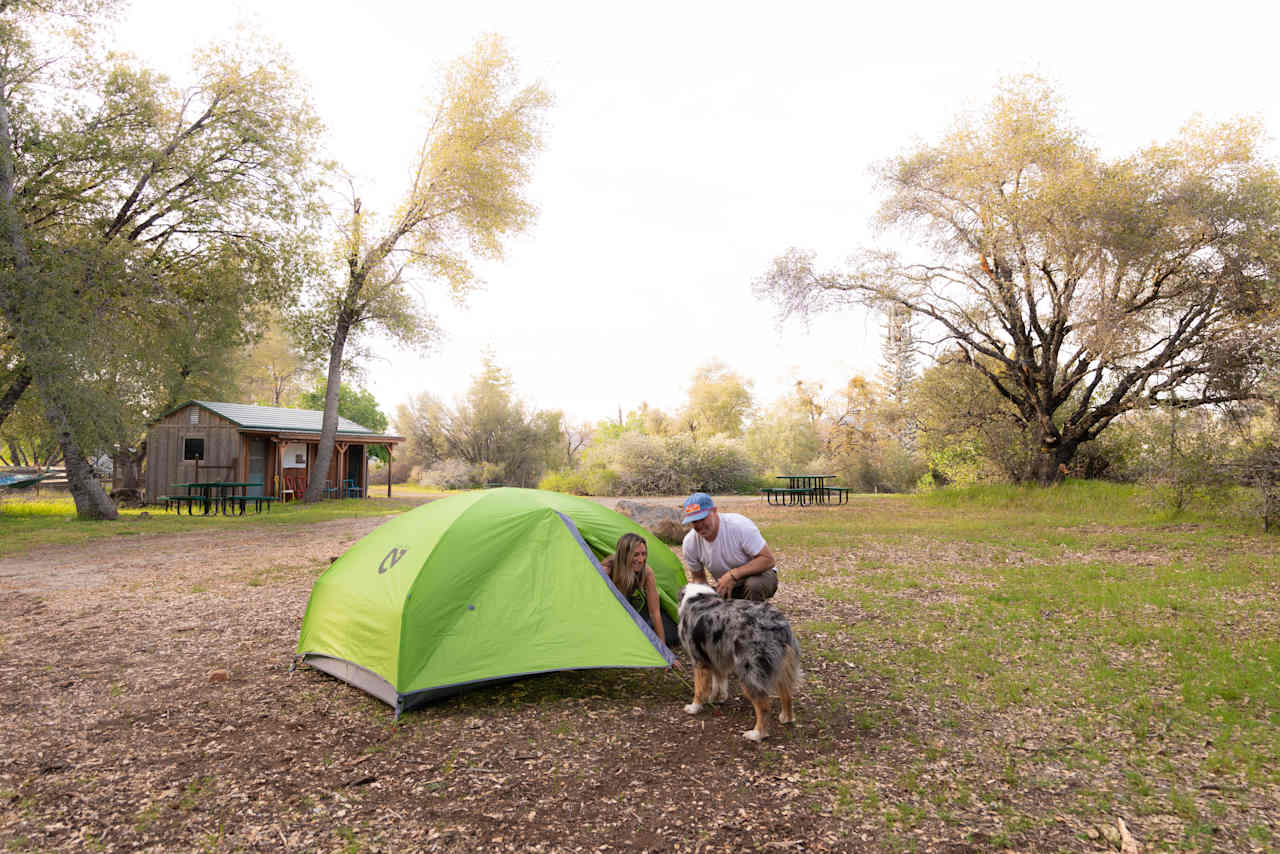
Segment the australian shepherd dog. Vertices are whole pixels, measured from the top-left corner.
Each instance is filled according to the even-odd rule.
[[[711,586],[690,583],[682,589],[678,631],[681,643],[691,656],[694,664],[694,698],[684,709],[689,714],[698,714],[706,702],[727,700],[729,676],[736,674],[746,697],[751,701],[756,713],[755,728],[742,734],[749,740],[758,741],[769,736],[767,721],[771,705],[771,696],[778,696],[782,706],[777,720],[784,724],[793,722],[792,696],[801,676],[798,645],[789,623],[783,614],[769,604],[721,598]]]

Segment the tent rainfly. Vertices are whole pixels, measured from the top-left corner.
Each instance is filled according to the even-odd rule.
[[[680,561],[666,545],[625,516],[587,499],[532,489],[500,488],[442,498],[396,517],[357,542],[315,581],[295,652],[300,659],[393,705],[397,715],[418,704],[481,683],[558,670],[625,667],[669,667],[674,657],[609,580],[598,558],[612,552],[620,535],[632,531],[646,538],[664,612],[676,620],[678,594],[686,579]]]

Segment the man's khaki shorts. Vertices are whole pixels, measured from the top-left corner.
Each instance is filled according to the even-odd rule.
[[[751,601],[762,602],[766,601],[776,593],[778,585],[776,568],[772,568],[764,572],[745,578],[735,586],[730,593],[730,599],[746,599]]]

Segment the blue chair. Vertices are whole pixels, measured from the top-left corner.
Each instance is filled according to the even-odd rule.
[[[324,493],[327,498],[334,498],[338,497],[339,487],[331,480],[325,480]]]
[[[344,493],[346,498],[358,498],[362,497],[362,489],[353,478],[345,480]]]

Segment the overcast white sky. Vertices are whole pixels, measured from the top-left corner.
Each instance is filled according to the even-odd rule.
[[[510,373],[521,396],[535,407],[563,409],[574,421],[597,420],[646,402],[672,411],[681,404],[695,366],[715,358],[752,380],[759,403],[771,403],[798,378],[840,387],[854,372],[874,376],[879,360],[879,320],[851,314],[777,328],[772,307],[753,298],[750,284],[790,245],[811,249],[829,266],[878,239],[868,224],[877,204],[870,168],[918,139],[935,140],[959,112],[985,104],[1000,77],[1034,71],[1054,82],[1078,122],[1110,156],[1169,137],[1196,112],[1214,120],[1245,114],[1262,116],[1271,134],[1280,131],[1272,12],[1268,4],[1159,2],[995,3],[629,3],[480,0],[453,3],[305,0],[209,3],[186,0],[137,0],[118,32],[120,45],[181,81],[192,50],[224,36],[241,22],[285,45],[329,128],[329,151],[355,176],[365,205],[394,206],[421,138],[422,104],[440,69],[489,31],[503,35],[527,79],[540,78],[556,99],[530,194],[542,213],[532,230],[511,242],[504,262],[482,267],[486,286],[457,311],[441,296],[437,308],[448,337],[427,357],[389,350],[369,367],[369,387],[387,414],[424,389],[450,400],[464,392],[487,347]]]

